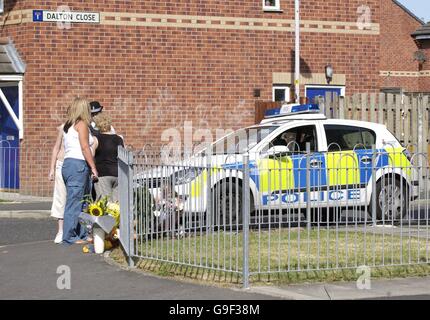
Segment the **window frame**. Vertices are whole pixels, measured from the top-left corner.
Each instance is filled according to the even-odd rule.
[[[281,135],[287,131],[303,127],[309,126],[313,126],[314,131],[315,135],[315,150],[311,152],[320,152],[321,147],[320,143],[321,139],[319,123],[312,122],[305,122],[307,123],[297,124],[288,127],[282,126],[272,133],[270,136],[266,137],[267,141],[262,141],[259,147],[256,151],[257,153],[261,153],[270,149],[272,141],[276,139]],[[292,151],[288,153],[290,155],[295,154],[299,154]],[[303,154],[306,150],[300,150]]]
[[[333,150],[329,150],[328,148],[331,143],[329,144],[327,136],[326,127],[327,126],[331,126],[344,127],[360,129],[361,137],[364,143],[363,136],[363,131],[367,131],[371,133],[374,138],[375,144],[376,146],[377,140],[377,133],[372,129],[367,127],[351,124],[328,123],[323,123],[322,125],[322,129],[324,133],[325,138],[324,140],[326,152],[334,152],[353,151],[354,149],[355,148],[349,149],[350,148],[346,149],[337,150],[337,148]],[[358,150],[365,150],[361,148],[359,149],[355,149]],[[364,146],[367,147],[369,146]]]
[[[275,97],[275,90],[280,90],[278,89],[285,90],[285,96],[286,98],[285,102],[289,102],[291,98],[290,86],[283,84],[273,84],[272,87],[272,101],[275,102],[276,102]]]
[[[275,5],[273,6],[268,6],[265,4],[265,0],[262,0],[263,11],[272,12],[280,12],[281,10],[280,4],[280,0],[275,0]]]

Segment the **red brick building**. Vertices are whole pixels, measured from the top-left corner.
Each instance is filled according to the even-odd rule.
[[[89,2],[73,0],[67,2],[70,12],[80,12],[79,23],[57,23],[55,15],[47,17],[47,12],[66,11],[62,1],[6,0],[0,30],[4,48],[13,53],[5,54],[0,63],[0,84],[19,83],[20,95],[14,108],[21,111],[13,125],[21,124],[21,145],[15,140],[15,146],[21,148],[21,190],[25,191],[26,185],[45,180],[50,149],[55,137],[55,128],[62,120],[67,105],[74,96],[83,96],[101,101],[107,111],[113,115],[115,129],[125,137],[127,143],[139,148],[148,143],[159,146],[163,130],[174,127],[182,127],[185,121],[192,121],[193,128],[239,128],[254,122],[254,107],[257,100],[288,99],[293,86],[294,62],[294,0],[272,0],[208,1],[186,0],[146,1],[113,1],[97,0]],[[360,92],[377,92],[384,88],[413,92],[430,91],[430,79],[428,62],[421,64],[414,60],[415,51],[422,50],[429,58],[428,44],[416,42],[411,34],[422,26],[422,22],[394,0],[323,0],[301,0],[301,96],[311,96],[326,90],[334,90],[347,95]],[[334,77],[328,85],[324,71],[329,63],[334,69]],[[2,133],[1,141],[9,139],[10,135]]]
[[[416,17],[397,1],[387,0],[381,0],[381,12],[385,13],[381,15],[380,44],[380,88],[388,91],[419,92],[430,92],[430,73],[426,72],[425,64],[421,63],[418,58],[420,52],[425,53],[425,49],[429,41],[424,39],[416,40],[413,34],[422,27],[423,22]],[[430,58],[428,51],[426,57]]]

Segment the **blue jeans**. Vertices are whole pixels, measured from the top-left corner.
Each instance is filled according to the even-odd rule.
[[[63,238],[63,243],[71,244],[79,240],[85,240],[87,237],[87,232],[84,227],[83,228],[79,222],[79,216],[82,211],[84,196],[89,193],[89,177],[90,171],[86,161],[77,159],[68,158],[64,160],[62,171],[62,175],[66,186],[67,196],[64,213]]]

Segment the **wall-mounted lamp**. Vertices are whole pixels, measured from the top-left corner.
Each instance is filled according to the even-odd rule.
[[[421,65],[424,64],[427,60],[427,58],[424,52],[422,51],[416,51],[414,54],[414,61],[419,61],[417,62]]]
[[[325,74],[328,85],[332,81],[333,77],[333,72],[334,74],[333,68],[331,64],[327,64],[325,67]]]

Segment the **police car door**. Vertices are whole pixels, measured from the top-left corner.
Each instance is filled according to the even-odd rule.
[[[363,205],[366,201],[366,187],[371,179],[372,169],[372,146],[376,141],[376,134],[370,129],[358,126],[335,123],[324,123],[324,131],[326,136],[327,148],[327,170],[328,186],[327,199],[329,206],[336,206],[340,205],[345,206]]]
[[[323,153],[319,152],[318,140],[319,124],[314,121],[312,124],[304,123],[288,129],[279,134],[267,145],[258,162],[258,167],[260,178],[260,187],[261,205],[263,209],[278,208],[305,208],[307,199],[309,198],[313,206],[317,205],[321,191],[326,188],[326,174],[325,157]],[[311,153],[307,156],[306,147],[309,143]],[[310,196],[307,192],[308,181],[310,188]]]

